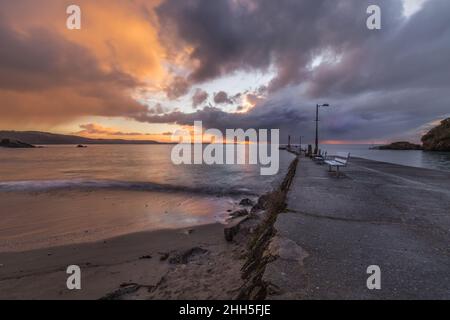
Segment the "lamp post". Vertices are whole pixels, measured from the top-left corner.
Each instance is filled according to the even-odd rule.
[[[318,129],[319,115],[319,108],[322,107],[328,107],[331,105],[327,104],[317,104],[316,107],[316,128],[315,141],[315,145],[314,154],[318,155],[319,145]]]

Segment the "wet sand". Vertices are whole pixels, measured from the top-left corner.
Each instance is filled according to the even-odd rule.
[[[82,191],[78,190],[56,190],[36,193],[26,192],[0,192],[1,223],[0,228],[0,252],[22,251],[78,243],[91,242],[136,232],[169,229],[176,229],[225,221],[228,215],[227,210],[234,209],[236,200],[230,198],[170,192],[156,192],[113,190]]]

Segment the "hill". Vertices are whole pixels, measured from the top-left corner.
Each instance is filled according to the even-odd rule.
[[[0,131],[0,140],[7,139],[25,142],[25,143],[30,144],[36,145],[40,145],[69,144],[160,144],[159,142],[151,140],[135,140],[113,139],[94,139],[88,138],[72,135],[66,135],[35,131]]]

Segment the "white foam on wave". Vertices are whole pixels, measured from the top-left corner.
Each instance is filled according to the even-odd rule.
[[[94,180],[74,179],[66,180],[40,180],[12,181],[0,182],[0,192],[9,192],[26,191],[30,192],[45,191],[59,189],[116,189],[152,191],[165,192],[182,192],[189,193],[212,194],[223,195],[242,194],[253,195],[249,189],[241,187],[234,188],[210,187],[195,187],[168,185],[149,182],[133,182],[125,181],[103,180]]]

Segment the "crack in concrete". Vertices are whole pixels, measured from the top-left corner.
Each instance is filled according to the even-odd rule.
[[[285,211],[292,213],[295,213],[315,218],[331,220],[347,222],[364,223],[383,225],[392,225],[415,226],[417,225],[409,225],[404,223],[400,221],[378,221],[374,220],[358,219],[339,217],[324,215],[318,215],[290,209],[289,208]]]

